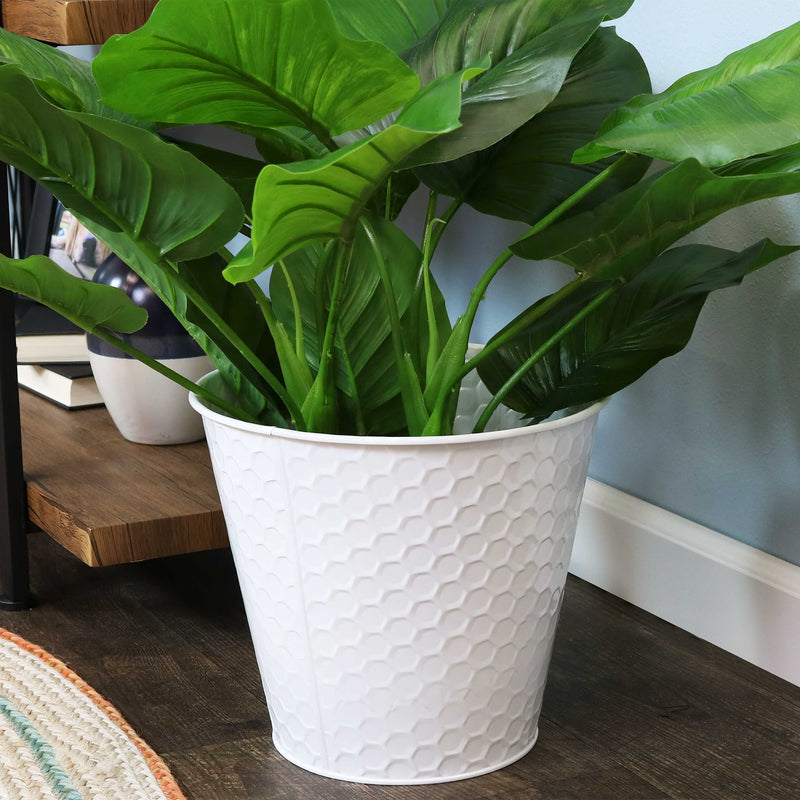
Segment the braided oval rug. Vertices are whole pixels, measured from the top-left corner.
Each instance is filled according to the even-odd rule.
[[[186,800],[166,765],[131,728],[118,711],[65,665],[42,649],[0,627],[0,800]]]

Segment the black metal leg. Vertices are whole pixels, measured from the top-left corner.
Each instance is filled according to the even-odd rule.
[[[31,606],[26,520],[27,516],[25,491],[22,467],[22,453],[18,388],[16,376],[16,353],[14,317],[14,295],[8,291],[0,290],[0,593],[0,610],[24,610]],[[0,163],[0,250],[5,254],[11,253],[6,167]]]

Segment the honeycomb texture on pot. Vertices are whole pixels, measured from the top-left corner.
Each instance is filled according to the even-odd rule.
[[[265,436],[206,420],[208,440],[278,749],[292,761],[315,772],[353,780],[381,783],[435,782],[490,771],[523,755],[533,745],[596,419],[594,415],[567,426],[496,440],[479,437],[461,444],[387,445],[313,442]]]

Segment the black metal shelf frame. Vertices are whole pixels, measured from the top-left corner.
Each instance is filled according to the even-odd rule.
[[[14,294],[0,288],[0,610],[22,610],[31,606],[28,556],[26,495],[23,473],[19,399],[16,369],[16,346],[14,312]],[[26,197],[21,197],[19,191],[10,192],[8,167],[0,163],[0,189],[6,201],[0,203],[0,253],[6,256],[15,256],[14,235],[19,233],[20,211],[23,233],[29,208]]]

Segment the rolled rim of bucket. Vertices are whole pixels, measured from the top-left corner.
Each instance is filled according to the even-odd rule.
[[[480,441],[489,441],[530,435],[534,432],[550,431],[578,423],[599,413],[608,403],[610,398],[605,398],[559,418],[521,427],[477,433],[429,436],[363,436],[347,434],[331,434],[301,431],[277,426],[257,424],[234,418],[210,408],[206,401],[194,392],[189,392],[189,403],[202,416],[219,424],[252,433],[294,440],[362,446],[388,446],[450,445]],[[198,381],[201,385],[213,375],[215,371],[204,376]]]

